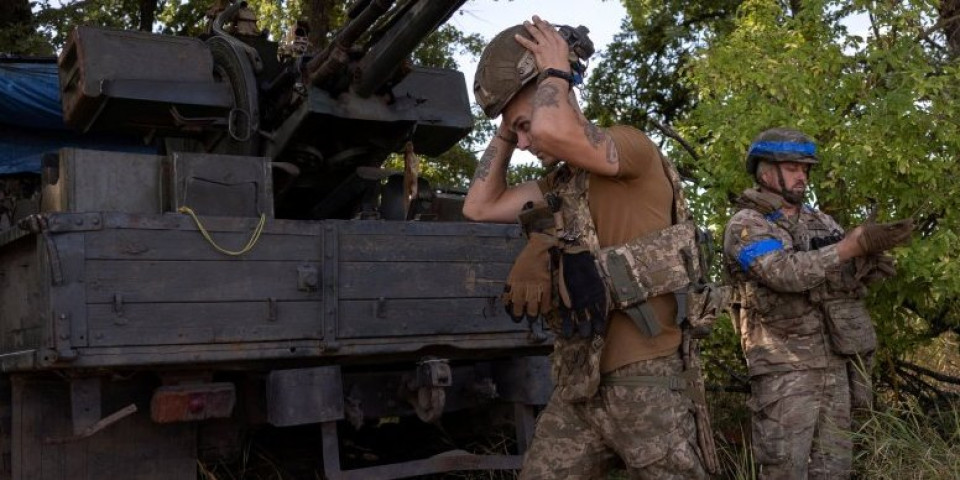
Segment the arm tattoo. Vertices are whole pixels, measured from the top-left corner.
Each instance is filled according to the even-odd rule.
[[[584,125],[584,132],[586,137],[592,146],[592,147],[596,148],[600,146],[603,141],[608,139],[607,135],[599,128],[595,125],[585,120]]]
[[[547,107],[559,107],[558,98],[559,90],[556,85],[549,83],[542,83],[537,88],[533,101],[534,108]]]
[[[619,163],[619,154],[613,139],[608,137],[607,140],[607,146],[606,159],[608,163],[612,165]]]
[[[491,144],[486,150],[480,159],[476,168],[474,177],[474,181],[486,181],[486,180],[490,173],[492,161],[496,156],[498,152],[498,148]]]

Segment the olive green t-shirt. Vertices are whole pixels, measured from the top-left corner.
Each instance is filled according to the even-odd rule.
[[[617,147],[620,165],[618,175],[611,177],[590,173],[587,199],[601,247],[618,245],[670,226],[673,201],[673,190],[660,159],[657,146],[642,132],[629,126],[616,126],[606,129]],[[601,372],[605,373],[634,362],[668,355],[678,351],[681,339],[679,327],[675,323],[676,303],[672,293],[648,300],[663,328],[661,333],[655,337],[646,337],[623,311],[614,311],[609,322],[604,351],[601,360]],[[555,175],[549,175],[538,183],[543,192],[551,191]]]

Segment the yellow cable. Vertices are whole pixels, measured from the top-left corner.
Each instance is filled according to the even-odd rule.
[[[254,230],[250,239],[242,249],[237,251],[232,251],[224,249],[217,244],[203,225],[195,212],[190,207],[184,206],[179,207],[178,212],[190,215],[195,222],[202,235],[213,247],[217,251],[226,255],[235,256],[240,256],[250,251],[257,243],[265,225],[266,216],[262,212],[258,224]]]

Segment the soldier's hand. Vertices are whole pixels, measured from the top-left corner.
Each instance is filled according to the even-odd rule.
[[[907,219],[888,223],[875,223],[870,219],[858,228],[860,234],[857,238],[857,242],[864,252],[864,254],[874,254],[884,252],[897,246],[909,243],[914,226],[912,217]]]
[[[870,284],[896,275],[896,270],[894,257],[886,254],[874,255],[857,257],[854,261],[855,279],[863,284]]]
[[[589,251],[562,254],[560,263],[561,273],[560,298],[559,312],[562,322],[562,336],[570,337],[575,334],[583,338],[590,338],[593,334],[601,335],[605,334],[607,317],[607,295],[605,286],[593,256]]]
[[[509,274],[501,297],[506,309],[507,314],[515,321],[520,322],[525,316],[534,319],[549,312],[552,308],[551,287],[552,283],[550,250],[556,246],[556,239],[552,236],[539,233],[531,233],[526,246],[520,253],[514,263]]]

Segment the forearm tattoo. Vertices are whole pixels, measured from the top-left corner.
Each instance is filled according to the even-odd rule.
[[[606,134],[599,128],[593,124],[585,120],[584,125],[584,132],[586,137],[592,146],[595,148],[599,147],[603,141],[607,139]]]
[[[479,160],[474,176],[474,181],[485,181],[489,175],[491,170],[493,159],[498,155],[498,148],[491,143]]]
[[[536,93],[533,99],[533,104],[534,108],[549,107],[559,107],[558,97],[559,93],[559,88],[551,83],[541,83],[537,88]]]

